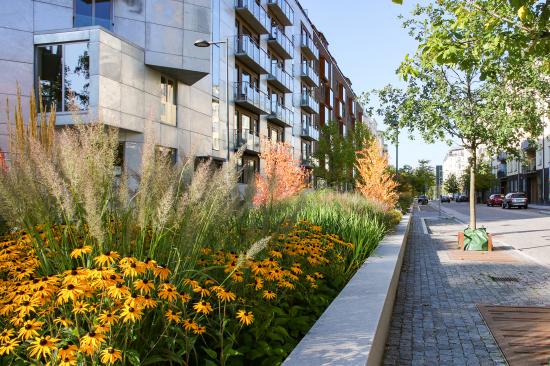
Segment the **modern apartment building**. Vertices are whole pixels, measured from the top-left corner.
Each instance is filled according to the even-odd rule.
[[[520,147],[522,159],[515,159],[509,156],[505,153],[499,153],[495,158],[493,162],[493,170],[498,180],[498,184],[494,189],[494,193],[524,192],[527,194],[530,202],[535,203],[547,204],[550,203],[550,122],[547,117],[545,120],[545,130],[543,136],[539,137],[534,145],[525,140]]]
[[[308,170],[314,166],[312,154],[319,139],[319,127],[331,120],[338,121],[343,135],[363,119],[363,112],[347,79],[328,50],[328,42],[312,23],[297,0],[0,0],[0,99],[9,99],[13,107],[18,82],[26,103],[32,90],[40,90],[45,103],[56,105],[58,126],[72,124],[74,112],[83,120],[97,119],[120,130],[121,159],[127,169],[138,170],[144,131],[147,125],[154,131],[158,150],[177,159],[187,155],[222,162],[240,148],[244,148],[242,182],[247,183],[254,172],[260,170],[261,137],[288,142],[293,146],[294,155]],[[7,131],[5,114],[0,114],[0,149],[7,151]]]
[[[469,165],[468,160],[471,154],[463,147],[452,147],[447,153],[443,161],[442,170],[443,168],[443,179],[444,181],[448,179],[450,175],[454,175],[458,180],[463,175],[465,170]]]

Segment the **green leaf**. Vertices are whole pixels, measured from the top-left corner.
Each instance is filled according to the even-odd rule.
[[[403,4],[403,0],[392,0],[393,3],[401,5]]]
[[[217,360],[217,352],[209,348],[203,347],[202,348],[206,353],[209,357],[215,360]]]
[[[126,362],[134,366],[140,366],[141,364],[138,352],[134,350],[129,350],[124,353],[125,354]]]

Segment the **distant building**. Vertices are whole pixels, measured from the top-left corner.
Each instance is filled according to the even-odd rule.
[[[450,175],[455,175],[459,179],[463,175],[464,171],[468,166],[468,160],[471,155],[465,148],[461,147],[452,147],[447,153],[443,162],[442,168],[443,174],[443,180],[447,180]]]

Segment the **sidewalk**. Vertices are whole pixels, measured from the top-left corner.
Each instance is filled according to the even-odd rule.
[[[416,210],[401,273],[398,291],[392,317],[392,324],[386,346],[384,365],[506,365],[506,360],[476,307],[476,304],[494,305],[537,306],[550,305],[550,274],[547,269],[530,261],[512,249],[504,253],[514,261],[494,261],[456,260],[450,254],[456,246],[456,237],[450,234],[428,235],[423,232],[421,217],[438,217],[438,211],[425,205],[420,213]],[[516,277],[518,282],[496,282],[494,277]]]

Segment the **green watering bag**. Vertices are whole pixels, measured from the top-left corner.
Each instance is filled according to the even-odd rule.
[[[488,251],[488,240],[489,240],[487,232],[485,228],[479,228],[475,230],[468,228],[464,230],[464,251]]]

